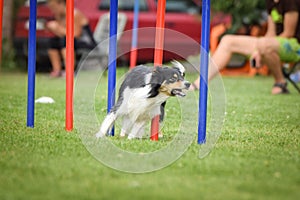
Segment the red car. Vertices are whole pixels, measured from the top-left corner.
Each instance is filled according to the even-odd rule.
[[[199,43],[201,35],[201,15],[199,14],[201,10],[201,5],[200,0],[196,1],[192,0],[166,0],[165,28],[173,30],[165,33],[164,47],[166,50],[163,57],[165,61],[172,59],[185,58],[188,56],[199,52],[199,47],[194,43]],[[156,0],[140,0],[139,28],[149,28],[139,31],[138,48],[143,48],[138,51],[138,62],[153,62],[153,50],[155,38],[155,29],[149,27],[155,27],[156,23]],[[47,21],[54,19],[46,4],[46,0],[38,0],[37,13],[37,64],[42,63],[49,62],[47,54],[47,47],[48,39],[53,35],[44,29]],[[19,9],[16,21],[14,36],[14,44],[18,58],[27,58],[28,18],[29,20],[29,8],[28,3]],[[109,11],[110,0],[75,0],[75,7],[82,11],[89,19],[91,29],[93,32],[101,16]],[[127,19],[124,31],[118,43],[119,47],[122,51],[122,59],[128,61],[131,42],[131,31],[126,31],[132,29],[133,23],[133,14],[134,0],[119,0],[119,12],[125,13]],[[224,22],[231,18],[223,15],[220,17],[213,17],[211,21],[211,26]]]

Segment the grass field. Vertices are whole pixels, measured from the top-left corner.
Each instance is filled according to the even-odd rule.
[[[7,200],[42,200],[125,199],[234,199],[240,200],[247,199],[263,200],[286,199],[300,199],[300,96],[290,85],[291,95],[270,96],[272,81],[271,77],[256,77],[252,78],[232,77],[223,78],[227,99],[226,116],[221,135],[211,153],[203,159],[198,158],[199,146],[196,142],[196,138],[183,156],[169,166],[155,172],[140,174],[133,174],[117,171],[107,167],[98,161],[86,150],[76,129],[72,132],[64,131],[65,79],[51,79],[43,74],[38,74],[36,78],[36,97],[49,96],[56,100],[55,104],[36,104],[35,111],[35,129],[26,128],[27,80],[26,74],[20,73],[0,73],[0,200]],[[172,100],[168,110],[169,123],[165,138],[156,143],[148,140],[128,141],[116,137],[112,139],[117,145],[122,145],[130,151],[153,150],[166,144],[172,137],[172,125],[178,124],[172,113]],[[99,106],[95,108],[100,117],[105,114],[105,92],[100,88],[95,98],[100,99]],[[194,80],[195,75],[189,75],[188,80]],[[106,88],[105,79],[100,87]],[[119,70],[118,74],[122,76],[123,70]]]

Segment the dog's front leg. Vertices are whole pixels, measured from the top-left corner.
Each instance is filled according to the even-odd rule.
[[[132,123],[128,115],[125,115],[123,118],[121,130],[120,137],[124,137],[127,133],[128,134],[129,129],[131,128],[133,124]]]
[[[143,128],[145,124],[145,122],[136,122],[135,125],[134,123],[131,131],[129,135],[128,134],[128,139],[133,139],[138,137],[139,130],[140,132],[142,128],[143,130]]]
[[[145,126],[146,122],[140,129],[137,134],[137,138],[142,139],[145,132]]]

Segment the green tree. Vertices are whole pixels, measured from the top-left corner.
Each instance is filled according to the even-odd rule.
[[[211,0],[211,6],[213,10],[217,11],[221,11],[232,15],[233,21],[231,31],[234,32],[245,23],[252,24],[260,23],[259,22],[262,18],[261,14],[264,9],[265,11],[265,1],[261,0]]]

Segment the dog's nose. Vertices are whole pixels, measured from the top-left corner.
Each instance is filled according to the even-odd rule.
[[[191,84],[189,82],[185,82],[185,87],[188,88],[189,88]]]

